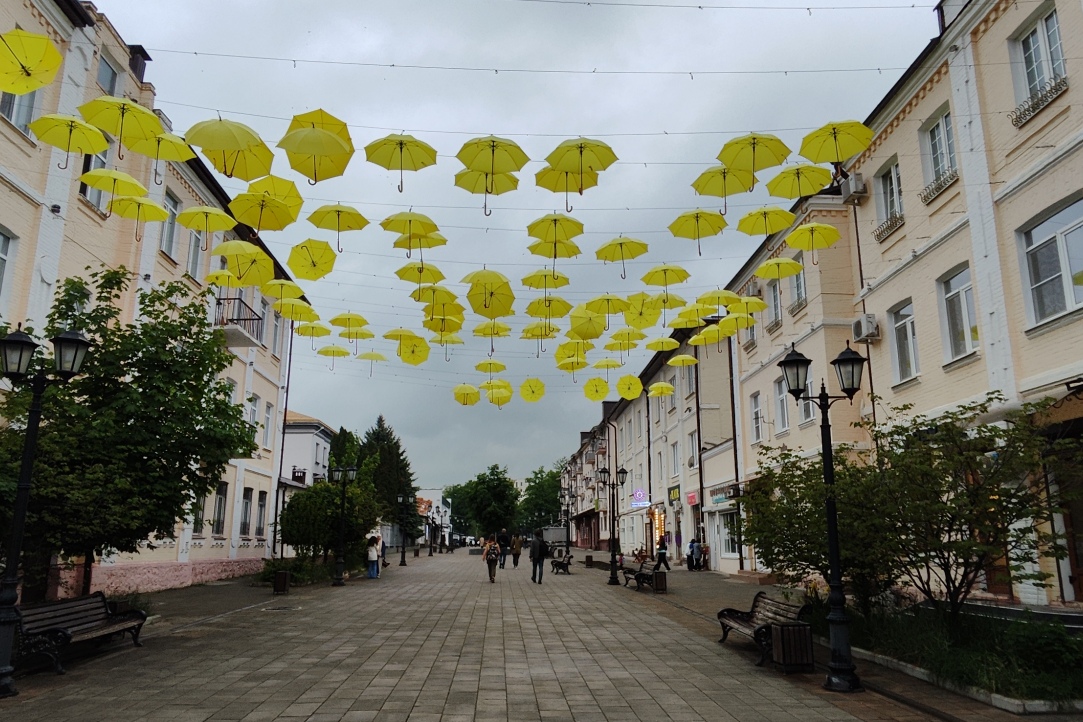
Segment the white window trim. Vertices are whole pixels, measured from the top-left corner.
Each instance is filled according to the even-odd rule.
[[[755,392],[749,396],[750,407],[751,435],[753,444],[763,441],[763,425],[762,402],[761,396],[759,392]]]
[[[789,419],[788,399],[790,395],[786,389],[784,379],[780,378],[774,381],[772,385],[775,398],[775,412],[776,416],[775,431],[776,435],[788,431],[790,426]]]
[[[909,306],[913,309],[913,302],[911,298],[898,304],[889,311],[892,356],[893,362],[893,372],[896,385],[904,383],[918,377],[920,373],[920,367],[918,363],[919,353],[917,344],[916,323],[916,310],[907,320],[900,323],[896,319],[896,314],[902,309]],[[898,326],[904,324],[909,326],[910,333],[908,338],[910,350],[909,357],[911,363],[912,375],[905,377],[901,376],[901,356],[896,333]]]
[[[921,132],[923,169],[926,185],[933,183],[950,174],[958,169],[958,155],[955,140],[955,128],[949,105],[945,104],[935,112],[927,122],[922,125]],[[936,167],[936,159],[933,146],[933,135],[936,128],[941,128],[941,133],[945,135],[945,152],[947,156],[944,169],[938,175]],[[948,143],[943,124],[945,118],[949,119],[948,124],[951,129],[951,143]]]
[[[99,64],[95,71],[95,82],[101,90],[114,97],[122,97],[124,91],[123,84],[123,78],[124,74],[121,69],[123,66],[110,58],[104,52],[99,54]],[[115,73],[114,86],[111,90],[101,85],[99,80],[101,67],[101,63],[105,63]]]
[[[163,206],[169,215],[166,220],[162,222],[159,238],[159,250],[171,259],[175,260],[177,247],[177,228],[176,217],[183,209],[181,202],[178,198],[167,190],[163,197]],[[168,250],[166,246],[167,232],[170,238]]]
[[[1031,90],[1027,74],[1026,61],[1022,43],[1034,30],[1038,29],[1041,49],[1043,53],[1043,69],[1045,83],[1049,83],[1054,77],[1048,43],[1044,25],[1047,18],[1056,13],[1056,8],[1053,2],[1047,2],[1030,15],[1028,19],[1012,37],[1009,50],[1016,103],[1022,103],[1036,94]],[[1064,55],[1064,40],[1063,29],[1058,26],[1060,18],[1058,14],[1057,22],[1061,45],[1061,56],[1064,69],[1061,77],[1067,77],[1067,59]]]
[[[879,221],[884,222],[893,217],[904,215],[903,198],[901,183],[901,171],[898,158],[893,156],[876,175],[875,179],[876,183],[878,216]],[[890,208],[891,202],[888,197],[887,188],[887,178],[890,178],[894,186],[892,196],[895,205],[894,209]]]
[[[1083,303],[1075,303],[1073,286],[1071,282],[1071,270],[1067,250],[1066,235],[1083,226],[1083,198],[1079,198],[1056,208],[1054,212],[1044,215],[1040,221],[1029,224],[1029,229],[1023,230],[1017,233],[1018,240],[1017,244],[1028,323],[1028,330],[1045,325],[1083,308]],[[1075,219],[1043,238],[1035,247],[1054,237],[1060,266],[1061,283],[1065,302],[1065,309],[1041,319],[1037,317],[1037,309],[1030,281],[1028,251],[1026,244],[1026,235],[1047,221],[1078,203],[1081,208]]]
[[[962,353],[954,354],[952,347],[952,336],[950,324],[950,315],[948,311],[948,296],[959,296],[965,322],[968,308],[965,292],[969,288],[971,292],[971,303],[976,305],[976,294],[973,281],[973,271],[967,263],[955,267],[940,277],[937,282],[938,290],[938,299],[945,363],[949,363],[969,355],[980,348],[980,340],[974,340],[969,329],[965,329],[966,348]],[[966,270],[970,270],[970,280],[959,289],[948,294],[946,286],[947,282]],[[969,308],[970,313],[974,318],[977,324],[977,308]]]

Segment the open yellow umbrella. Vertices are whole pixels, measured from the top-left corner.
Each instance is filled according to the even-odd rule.
[[[549,269],[542,269],[531,272],[522,278],[522,283],[525,287],[535,289],[542,289],[543,293],[549,289],[553,289],[560,288],[569,284],[570,280],[568,276],[562,273]]]
[[[402,340],[413,338],[419,338],[416,332],[406,328],[398,327],[385,332],[382,337],[389,340],[394,340],[401,343]]]
[[[699,175],[695,181],[691,184],[698,194],[726,198],[731,195],[750,191],[757,180],[751,171],[731,168],[721,164],[710,168]],[[726,212],[725,207],[722,212]]]
[[[421,322],[423,327],[439,335],[453,334],[459,331],[464,324],[464,316],[444,315],[432,315]]]
[[[818,263],[815,253],[818,250],[830,247],[840,240],[841,234],[836,227],[828,224],[814,223],[807,223],[799,226],[785,238],[785,243],[792,248],[799,250],[812,252],[814,265]]]
[[[336,358],[350,356],[351,352],[346,348],[332,344],[318,349],[317,354],[332,358],[330,370],[334,370],[334,359]]]
[[[163,207],[148,198],[132,196],[113,196],[108,205],[109,213],[136,221],[135,240],[141,242],[142,236],[139,225],[148,221],[155,222],[160,222],[168,219],[168,214]]]
[[[352,342],[354,341],[374,338],[374,333],[366,328],[348,328],[339,332],[339,336]]]
[[[158,161],[184,162],[196,157],[190,146],[181,137],[169,132],[162,132],[151,138],[133,141],[128,144],[129,150],[153,159],[154,165],[155,185],[162,185],[163,181],[158,171]]]
[[[21,95],[27,94],[52,83],[63,61],[61,54],[53,43],[47,36],[28,32],[17,28],[0,34],[0,42],[4,46],[0,53],[0,92]]]
[[[608,316],[611,315],[623,314],[630,306],[628,301],[614,294],[606,293],[595,297],[586,302],[585,306],[588,310]]]
[[[227,270],[218,270],[210,272],[204,279],[204,283],[216,286],[220,288],[238,288],[242,287],[240,282],[234,274]]]
[[[504,388],[506,389],[511,388],[511,384],[505,379],[498,378],[494,379],[490,379],[478,384],[479,389],[486,391],[490,391],[494,389]]]
[[[555,273],[555,263],[557,258],[572,258],[578,256],[581,252],[580,248],[573,241],[567,240],[536,240],[527,247],[532,254],[553,260],[553,270]]]
[[[654,303],[658,309],[675,309],[683,306],[687,303],[684,298],[676,294],[667,291],[651,297]]]
[[[293,221],[298,219],[304,201],[295,183],[288,179],[273,175],[267,175],[249,184],[246,193],[251,194],[262,194],[280,201],[288,207]]]
[[[463,339],[455,333],[451,332],[435,333],[430,339],[431,342],[440,345],[444,350],[445,361],[451,361],[450,356],[449,347],[452,345],[464,345]]]
[[[660,352],[669,351],[677,348],[681,345],[677,340],[667,337],[660,337],[649,340],[645,345],[648,349],[653,351]]]
[[[529,323],[524,327],[521,336],[522,339],[531,340],[542,340],[554,338],[560,332],[560,327],[547,320],[543,320]]]
[[[590,340],[600,337],[606,329],[607,319],[605,315],[588,310],[585,305],[579,305],[572,309],[569,318],[570,324],[568,334],[581,340]]]
[[[211,255],[218,255],[227,258],[240,256],[249,257],[259,254],[262,250],[255,244],[247,241],[239,240],[230,240],[219,244],[211,251]]]
[[[632,238],[626,238],[622,236],[608,241],[598,248],[595,253],[597,259],[606,262],[620,262],[622,266],[621,279],[626,278],[625,261],[645,254],[648,250],[648,246],[645,242]]]
[[[392,134],[365,145],[366,160],[391,171],[398,169],[400,173],[399,193],[403,192],[403,170],[416,171],[437,163],[437,151],[428,144],[410,135]]]
[[[766,184],[768,192],[773,196],[790,199],[800,198],[814,195],[831,183],[832,176],[830,171],[822,167],[804,164],[786,168],[781,171]]]
[[[398,233],[402,236],[407,236],[410,244],[415,236],[419,238],[436,233],[439,229],[436,223],[423,214],[408,211],[392,214],[380,222],[380,226],[387,231]],[[435,243],[430,245],[418,244],[417,248],[433,247],[432,245],[442,245],[442,243]],[[410,258],[412,247],[409,243],[406,247],[407,251],[407,258]],[[395,247],[403,247],[396,240]],[[446,239],[442,239],[445,244]]]
[[[755,270],[754,275],[761,278],[777,280],[799,274],[803,268],[802,264],[793,259],[782,257],[771,259],[759,265]]]
[[[670,321],[667,325],[669,328],[680,329],[698,328],[707,324],[702,318],[696,317],[686,317],[678,316]]]
[[[866,150],[871,143],[874,131],[858,121],[850,120],[829,123],[803,137],[799,153],[813,163],[829,163],[838,164]]]
[[[515,299],[514,293],[511,288],[510,284],[499,284],[493,285],[473,284],[467,294],[467,300],[475,313],[489,319],[494,319],[515,314],[512,307]]]
[[[488,359],[482,361],[475,365],[475,369],[483,373],[487,373],[491,375],[493,373],[498,373],[506,370],[506,365],[498,360],[492,359]]]
[[[514,141],[490,135],[469,140],[462,147],[456,156],[467,169],[484,172],[492,175],[517,172],[530,160]]]
[[[322,323],[312,322],[298,324],[293,330],[297,335],[311,337],[313,344],[313,349],[315,349],[315,338],[331,335],[331,329]]]
[[[737,230],[748,235],[770,235],[789,228],[797,217],[792,213],[776,206],[771,206],[758,209],[750,212],[741,217],[738,222]]]
[[[213,233],[234,228],[237,224],[237,220],[227,213],[215,207],[209,206],[191,206],[178,213],[176,219],[177,223],[186,228],[203,232],[201,250],[207,250]]]
[[[612,333],[610,337],[615,340],[628,341],[638,341],[646,338],[646,334],[640,330],[633,327],[627,327],[616,330]]]
[[[562,214],[547,214],[531,222],[527,227],[528,235],[541,241],[568,241],[584,232],[584,227],[582,223],[575,219]]]
[[[252,181],[270,174],[274,158],[273,151],[264,143],[260,140],[258,143],[245,149],[233,151],[200,149],[214,168],[228,177],[241,179],[247,181]]]
[[[122,171],[100,168],[85,172],[79,178],[80,182],[92,188],[106,192],[116,196],[143,196],[147,195],[147,189],[132,176]]]
[[[292,248],[286,263],[297,277],[304,280],[317,280],[325,276],[333,270],[336,258],[336,254],[329,244],[324,241],[313,239],[308,239]]]
[[[545,158],[549,166],[559,171],[573,172],[581,175],[591,171],[597,172],[603,171],[619,159],[608,144],[598,140],[580,137],[563,141]]]
[[[701,294],[697,299],[697,303],[715,307],[718,313],[721,314],[721,307],[730,305],[740,301],[740,296],[732,291],[721,289],[714,289]]]
[[[478,388],[466,383],[456,385],[453,390],[453,396],[455,401],[465,406],[471,406],[477,403],[480,399],[480,392]]]
[[[493,174],[483,171],[464,169],[455,174],[454,181],[455,186],[459,187],[471,193],[484,195],[483,209],[484,215],[490,216],[492,211],[487,208],[487,195],[499,195],[517,189],[519,181],[517,177],[510,173],[501,173]]]
[[[702,318],[714,315],[717,309],[712,305],[695,302],[687,305],[679,310],[678,316],[684,318]]]
[[[368,321],[362,315],[352,312],[344,312],[337,315],[330,319],[329,323],[334,326],[342,328],[347,330],[362,327],[368,325]]]
[[[588,380],[583,387],[584,394],[589,400],[597,402],[605,399],[609,392],[609,384],[604,378],[597,377]]]
[[[513,392],[510,387],[500,387],[491,389],[486,394],[487,398],[492,404],[497,405],[499,409],[504,405],[510,402],[513,396]]]
[[[537,318],[560,318],[566,316],[572,308],[571,304],[561,297],[549,295],[532,300],[528,305],[526,309],[527,315]]]
[[[618,381],[616,387],[619,395],[626,400],[634,400],[642,394],[643,388],[642,382],[637,376],[629,374],[621,377]]]
[[[28,127],[41,142],[65,151],[67,155],[63,164],[57,165],[60,170],[67,169],[71,153],[90,155],[99,153],[108,147],[108,142],[101,130],[74,116],[59,114],[48,114],[41,116],[29,123]]]
[[[234,121],[219,118],[198,122],[191,126],[185,135],[187,142],[205,151],[217,151],[232,152],[244,150],[263,143],[258,134],[247,125]]]
[[[288,205],[283,201],[262,193],[243,193],[235,196],[229,204],[230,209],[237,220],[253,228],[257,236],[262,230],[281,230],[294,222],[296,217]]]
[[[737,332],[735,328],[728,332],[717,325],[710,325],[705,327],[702,331],[693,335],[688,341],[689,345],[696,346],[704,346],[713,343],[720,343],[722,339],[732,335]]]
[[[650,269],[641,279],[644,284],[655,286],[662,286],[665,290],[665,295],[668,299],[668,285],[686,282],[690,276],[689,272],[683,268],[679,266],[667,264],[663,264]],[[663,298],[663,304],[665,305],[667,301]]]
[[[733,335],[737,329],[746,329],[756,324],[753,315],[742,313],[732,313],[720,320],[717,326],[724,335]]]
[[[152,111],[127,98],[121,98],[105,95],[79,106],[78,110],[86,122],[119,139],[122,144],[130,147],[132,143],[152,139],[165,132],[160,120]],[[118,150],[118,159],[123,160],[123,153]]]
[[[361,213],[351,206],[339,204],[332,204],[319,207],[308,216],[308,221],[318,228],[326,230],[335,230],[337,249],[340,254],[343,250],[339,240],[340,232],[345,231],[353,231],[362,230],[370,223]]]
[[[260,249],[255,253],[248,256],[239,255],[235,256],[225,256],[227,269],[236,275],[242,285],[259,287],[276,277],[274,263],[270,256]]]
[[[582,173],[557,170],[549,165],[535,173],[535,182],[537,186],[555,193],[564,192],[566,199],[566,212],[570,213],[574,210],[569,201],[568,194],[573,191],[582,195],[584,190],[594,187],[598,184],[598,172],[586,170]]]
[[[321,180],[342,175],[354,153],[354,146],[346,123],[321,109],[293,116],[285,136],[277,144],[286,151],[291,167],[309,179],[312,185]]]
[[[457,295],[445,287],[435,284],[430,284],[426,285],[422,285],[410,293],[411,299],[420,303],[438,305],[444,305],[454,303],[457,299]]]
[[[600,360],[591,365],[593,368],[606,370],[606,381],[608,382],[610,369],[619,368],[624,365],[622,361],[611,357],[600,359]]]
[[[726,141],[717,157],[721,164],[733,169],[753,172],[767,168],[780,165],[786,160],[791,151],[778,137],[769,134],[752,133]],[[755,187],[755,176],[751,188]]]
[[[260,291],[263,295],[272,297],[278,300],[291,299],[300,299],[304,294],[303,289],[293,281],[284,279],[275,279],[266,283],[261,286]]]
[[[587,362],[583,359],[578,357],[572,357],[559,362],[557,365],[558,369],[572,375],[573,382],[575,382],[575,372],[588,366]]]
[[[529,378],[524,380],[520,387],[520,395],[523,400],[529,402],[537,402],[544,396],[545,390],[545,385],[539,378]]]
[[[509,278],[498,272],[484,267],[482,269],[478,269],[467,273],[459,282],[473,285],[491,285],[510,284]]]
[[[440,316],[449,316],[462,318],[465,312],[466,308],[454,300],[442,302],[425,302],[423,311],[427,317]],[[455,294],[451,294],[453,298]]]
[[[431,348],[426,340],[417,336],[410,338],[400,339],[398,354],[401,360],[405,363],[415,366],[419,365],[428,359]]]
[[[648,397],[655,397],[670,396],[674,394],[674,386],[665,382],[656,382],[649,385]]]
[[[577,357],[581,359],[590,351],[595,347],[592,342],[584,340],[571,340],[560,343],[557,348],[554,357],[558,362],[569,358],[573,358]]]
[[[687,354],[679,354],[671,357],[665,362],[669,365],[676,367],[692,366],[698,363],[698,361],[694,356]]]
[[[696,240],[698,250],[700,247],[700,238],[712,236],[722,232],[727,223],[722,213],[699,209],[680,214],[668,227],[672,235],[676,237],[692,239]]]
[[[763,299],[756,296],[741,296],[739,300],[727,306],[731,312],[731,316],[735,314],[751,314],[761,312],[767,309],[767,304]]]
[[[386,362],[387,358],[381,353],[371,350],[357,354],[356,358],[362,360],[370,360],[370,373],[369,377],[371,378],[373,373],[375,362]]]
[[[276,311],[284,318],[291,321],[307,323],[315,323],[318,319],[318,315],[312,307],[306,302],[298,298],[284,298],[276,301],[272,304],[272,308]]]
[[[425,265],[419,262],[411,261],[395,271],[396,276],[402,280],[415,283],[419,286],[423,284],[436,284],[445,279],[445,275],[436,267],[431,265]]]
[[[511,329],[508,324],[495,320],[490,320],[477,325],[473,330],[473,335],[479,337],[486,337],[490,339],[490,347],[489,356],[491,357],[495,350],[495,338],[509,336]]]
[[[401,234],[393,243],[393,247],[407,250],[407,258],[411,257],[412,251],[417,250],[421,253],[420,257],[421,263],[424,263],[423,254],[424,249],[442,246],[447,244],[447,240],[439,231],[426,234]]]

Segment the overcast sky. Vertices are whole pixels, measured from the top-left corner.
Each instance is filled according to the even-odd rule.
[[[519,340],[526,303],[541,293],[523,288],[518,279],[546,262],[528,253],[527,223],[546,213],[564,210],[564,197],[535,187],[533,175],[560,140],[581,135],[606,140],[620,158],[592,188],[570,202],[587,231],[576,239],[584,255],[556,264],[573,282],[558,293],[576,304],[606,291],[626,295],[646,288],[637,279],[654,264],[679,262],[693,274],[676,292],[688,299],[728,281],[760,240],[731,230],[703,241],[703,257],[697,256],[694,241],[673,238],[666,227],[682,210],[719,207],[718,199],[697,196],[689,185],[731,137],[752,131],[777,133],[795,151],[804,133],[831,120],[863,119],[937,30],[931,0],[914,7],[898,0],[816,0],[809,2],[724,2],[682,9],[675,0],[592,3],[556,0],[241,1],[96,0],[127,43],[144,45],[153,58],[145,77],[157,87],[158,104],[179,132],[216,114],[252,125],[273,147],[293,115],[320,107],[349,122],[357,152],[344,176],[311,186],[279,156],[273,172],[295,180],[306,200],[299,223],[262,236],[282,262],[292,245],[309,237],[334,239],[303,220],[316,206],[336,202],[354,204],[373,224],[343,237],[344,252],[330,276],[301,284],[324,320],[344,310],[364,314],[378,338],[357,348],[381,351],[392,360],[370,372],[368,361],[338,359],[333,372],[305,338],[296,338],[290,407],[362,433],[382,413],[402,438],[422,489],[464,481],[496,462],[518,478],[575,450],[579,431],[599,422],[601,409],[582,395],[589,368],[572,378],[554,367],[554,340],[539,359],[535,342]],[[391,327],[407,326],[423,334],[421,308],[407,297],[413,287],[392,275],[407,260],[377,223],[385,216],[413,207],[437,222],[450,243],[425,255],[448,276],[447,286],[465,296],[460,277],[484,264],[511,277],[517,298],[512,338],[497,339],[496,355],[516,389],[527,376],[543,379],[547,395],[532,405],[517,397],[501,410],[485,401],[467,409],[453,402],[452,386],[485,380],[473,367],[488,356],[489,342],[469,333],[482,319],[468,311],[463,346],[452,347],[450,363],[436,346],[426,364],[411,368],[394,357],[395,345],[378,337]],[[453,156],[467,139],[491,133],[516,140],[532,160],[520,174],[520,189],[489,200],[492,216],[482,215],[482,199],[453,186],[453,175],[463,167]],[[404,194],[397,191],[398,176],[365,161],[362,146],[379,137],[404,130],[428,142],[439,151],[438,165],[406,176]],[[593,258],[596,247],[622,233],[648,242],[649,254],[629,264],[628,278]],[[741,214],[767,203],[790,204],[769,198],[761,188],[729,200],[727,217],[733,227]],[[650,353],[638,350],[612,378],[641,370]],[[243,181],[220,179],[231,194],[245,190]]]

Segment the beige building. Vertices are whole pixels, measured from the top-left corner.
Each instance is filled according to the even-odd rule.
[[[202,280],[212,268],[211,248],[236,235],[217,233],[210,237],[181,227],[174,219],[186,207],[202,204],[225,208],[230,199],[201,160],[156,164],[149,158],[123,149],[111,138],[109,149],[98,155],[66,159],[65,153],[37,141],[27,126],[35,117],[50,113],[78,114],[78,106],[102,95],[123,96],[153,110],[155,88],[143,78],[150,56],[139,46],[126,44],[107,19],[90,5],[71,1],[31,0],[0,6],[0,25],[47,34],[61,51],[65,61],[54,83],[29,95],[0,97],[0,312],[6,320],[41,327],[61,279],[84,274],[87,267],[125,267],[137,273],[137,282],[123,301],[133,320],[139,315],[134,301],[136,289],[178,279],[202,291]],[[269,308],[272,301],[251,288],[219,296],[208,308],[208,314],[221,329],[235,361],[226,376],[235,388],[235,401],[244,407],[258,447],[252,458],[233,460],[216,489],[198,505],[194,520],[179,521],[174,539],[150,540],[138,555],[107,555],[94,571],[94,588],[109,591],[148,590],[172,587],[256,571],[268,555],[279,462],[285,383],[283,356],[289,326]],[[134,175],[170,214],[166,223],[136,224],[106,211],[110,196],[80,184],[77,177],[86,169],[109,167]],[[276,261],[276,276],[289,277]],[[168,130],[169,119],[156,110]],[[237,227],[247,238],[252,229]]]

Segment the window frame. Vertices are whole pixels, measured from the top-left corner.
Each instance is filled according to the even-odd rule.
[[[107,168],[109,164],[111,154],[114,147],[114,142],[107,134],[107,147],[102,151],[96,154],[84,154],[83,173],[91,170]],[[102,213],[106,211],[105,192],[80,183],[78,193]]]
[[[980,347],[980,339],[974,293],[972,271],[967,263],[953,269],[938,280],[938,294],[941,307],[945,357],[948,363],[971,354]],[[969,325],[961,329],[954,329],[952,307],[956,302],[959,307],[958,318]],[[964,274],[968,277],[956,288],[949,291],[949,284]],[[964,347],[960,350],[955,349],[956,333],[960,332]]]
[[[263,448],[272,448],[274,425],[274,405],[270,402],[265,402],[264,406],[263,429]]]
[[[680,450],[680,438],[670,443],[671,459],[671,478],[678,477],[680,474],[681,467]]]
[[[18,239],[4,228],[0,226],[0,301],[5,298],[7,271],[14,253],[16,244]]]
[[[1016,33],[1013,45],[1013,52],[1015,56],[1017,100],[1025,101],[1041,93],[1046,86],[1067,75],[1067,65],[1056,6],[1050,4],[1035,16]],[[1028,50],[1028,41],[1033,37],[1037,38],[1037,50],[1040,56],[1035,62],[1032,58],[1034,53]],[[1055,22],[1056,45],[1051,45],[1049,19]]]
[[[29,125],[36,117],[40,98],[38,89],[18,96],[7,92],[0,94],[0,116],[4,117],[9,123],[27,137],[33,137]]]
[[[228,509],[227,503],[228,499],[229,484],[221,480],[216,488],[214,504],[214,517],[212,520],[212,536],[221,537],[225,535],[225,519]]]
[[[698,364],[694,364],[689,366],[684,367],[685,395],[686,398],[693,396],[696,392],[696,371]]]
[[[123,89],[120,87],[121,79],[121,72],[115,64],[107,57],[105,53],[99,53],[99,64],[95,76],[95,81],[107,96],[120,97],[118,89],[123,93]],[[102,73],[103,67],[109,69],[113,74],[111,87],[102,84]]]
[[[202,248],[203,240],[203,231],[195,229],[189,229],[189,250],[187,262],[187,274],[197,281],[201,281],[201,269],[203,258],[203,252]]]
[[[266,519],[268,492],[264,490],[258,491],[257,502],[257,509],[255,535],[258,539],[266,536]]]
[[[773,389],[775,397],[775,411],[776,415],[775,428],[775,434],[778,435],[789,430],[789,422],[788,399],[790,395],[786,388],[784,378],[780,377],[773,382]]]
[[[1077,199],[1035,223],[1019,234],[1020,264],[1029,319],[1032,325],[1037,326],[1083,308],[1083,298],[1076,300],[1075,286],[1072,282],[1072,276],[1078,273],[1072,270],[1072,255],[1069,251],[1069,236],[1079,234],[1083,228],[1083,199]],[[1051,244],[1057,261],[1057,273],[1034,283],[1032,260],[1038,251]],[[1058,279],[1055,288],[1059,291],[1060,308],[1052,311],[1043,316],[1038,314],[1042,305],[1035,291],[1039,287],[1053,282]],[[1083,262],[1079,269],[1083,272]]]
[[[799,419],[799,425],[815,420],[816,406],[813,400],[813,381],[807,378],[805,391],[798,403]]]
[[[699,468],[699,460],[698,456],[699,444],[699,434],[698,429],[688,433],[688,443],[691,450],[692,468]]]
[[[728,557],[738,557],[740,553],[740,546],[738,543],[738,538],[735,532],[739,522],[739,512],[735,510],[721,512],[720,528],[722,532],[721,537],[722,547],[719,551],[721,555]]]
[[[767,325],[770,326],[782,321],[783,314],[781,285],[778,280],[772,280],[767,283],[768,308],[769,320]]]
[[[163,197],[163,206],[167,213],[167,219],[162,222],[159,237],[159,250],[171,259],[175,261],[176,241],[177,216],[182,209],[181,201],[167,189]],[[168,248],[167,245],[167,234],[168,236]]]
[[[253,487],[244,487],[242,493],[242,503],[240,527],[240,536],[245,537],[250,537],[252,516]]]
[[[281,314],[276,311],[273,315],[272,338],[272,353],[277,356],[281,356],[283,321]]]
[[[760,392],[756,391],[749,396],[752,439],[753,444],[760,443],[763,439],[763,427],[762,404]]]
[[[803,264],[803,253],[799,252],[793,258],[794,261],[802,265],[802,269],[798,273],[791,277],[791,293],[793,297],[792,306],[807,300],[807,288]]]
[[[950,108],[945,108],[923,131],[923,150],[927,153],[929,183],[935,183],[958,169],[953,126]]]
[[[920,373],[919,359],[913,299],[908,299],[896,305],[889,313],[892,332],[891,342],[894,372],[896,384],[904,383],[918,377]],[[906,326],[908,333],[907,360],[910,366],[911,373],[904,377],[902,365],[903,359],[902,350],[899,346],[899,329]],[[909,309],[909,316],[904,319],[899,316],[905,309]]]
[[[677,389],[679,389],[676,371],[668,377],[667,382],[674,388],[674,392],[668,396],[669,404],[668,412],[671,413],[676,411],[677,407]]]
[[[898,158],[894,156],[876,176],[880,221],[886,221],[895,217],[900,217],[904,216],[901,176]]]

